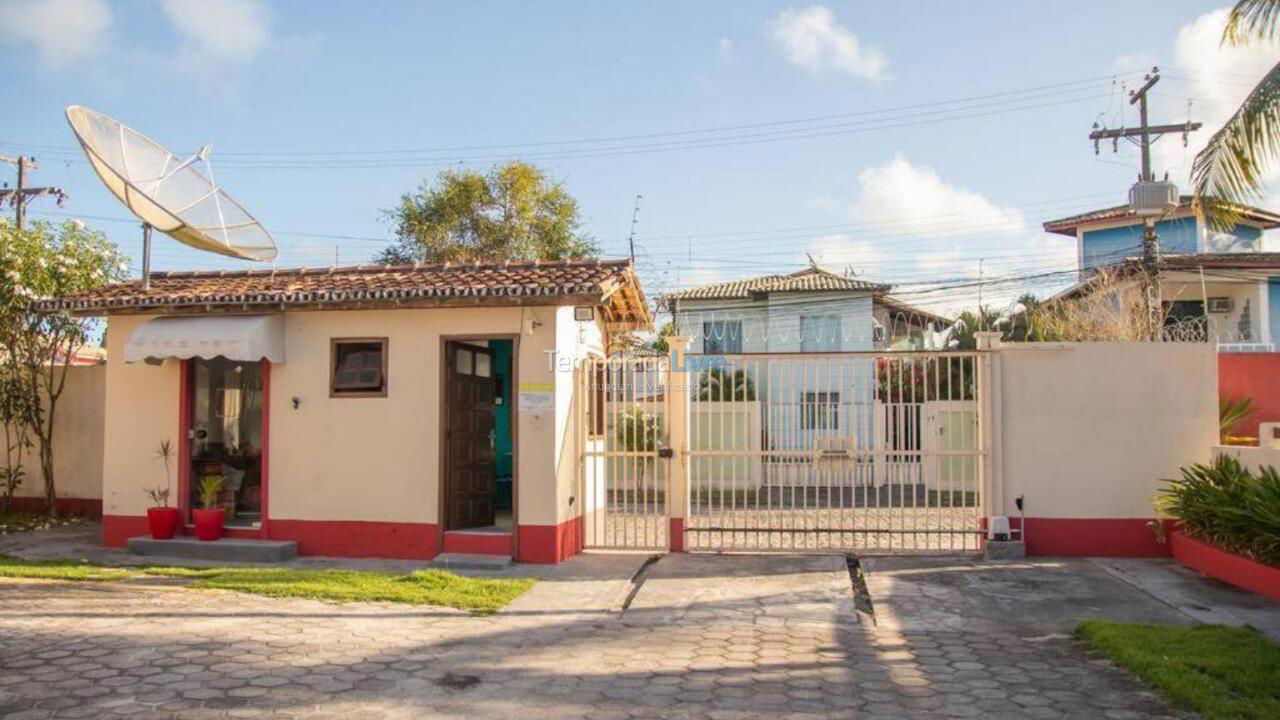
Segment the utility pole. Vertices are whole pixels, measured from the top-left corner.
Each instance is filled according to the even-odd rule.
[[[61,188],[53,187],[41,187],[29,188],[25,187],[27,171],[37,169],[37,165],[34,158],[22,156],[16,157],[0,154],[0,161],[17,166],[17,180],[15,188],[0,187],[0,205],[7,200],[14,205],[16,227],[20,230],[24,229],[25,223],[25,209],[26,203],[38,196],[51,195],[57,197],[57,204],[61,207],[66,198],[66,193]]]
[[[632,221],[628,239],[630,258],[633,266],[635,262],[635,245],[634,241],[638,222],[638,216],[642,195],[637,194],[635,198]]]
[[[978,298],[978,307],[977,309],[979,321],[979,329],[985,329],[985,313],[983,307],[983,287],[984,277],[983,273],[985,258],[980,258],[978,264],[978,284],[977,288]]]
[[[1100,140],[1112,140],[1113,151],[1118,150],[1118,141],[1123,138],[1135,143],[1140,147],[1141,161],[1141,174],[1138,187],[1145,183],[1154,183],[1155,179],[1151,165],[1150,149],[1153,142],[1166,134],[1181,134],[1185,147],[1189,133],[1200,128],[1202,123],[1189,122],[1173,125],[1150,125],[1148,119],[1148,92],[1160,81],[1159,68],[1155,66],[1144,78],[1144,85],[1129,93],[1129,104],[1138,104],[1140,125],[1136,128],[1104,129],[1095,124],[1089,137],[1094,143],[1095,155],[1099,152]],[[1159,239],[1155,228],[1156,218],[1149,212],[1142,212],[1143,208],[1135,208],[1144,218],[1144,231],[1142,245],[1142,264],[1146,278],[1145,287],[1145,297],[1148,313],[1149,328],[1154,339],[1158,338],[1162,328],[1162,306],[1159,271],[1160,265]],[[1176,188],[1172,191],[1174,203],[1178,202]],[[1131,189],[1131,205],[1134,193]]]

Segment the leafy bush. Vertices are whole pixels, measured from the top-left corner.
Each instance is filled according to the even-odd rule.
[[[756,392],[753,381],[744,370],[740,369],[730,372],[718,367],[713,367],[704,372],[700,377],[699,384],[698,400],[706,402],[752,401],[756,400]]]
[[[1177,520],[1181,529],[1191,535],[1207,541],[1232,552],[1247,556],[1267,564],[1280,566],[1280,474],[1270,465],[1255,474],[1232,457],[1221,456],[1209,465],[1197,464],[1182,468],[1182,479],[1170,482],[1157,499],[1158,508]]]
[[[631,406],[618,413],[616,421],[616,437],[619,448],[626,452],[653,452],[658,449],[662,435],[660,419],[638,406]]]

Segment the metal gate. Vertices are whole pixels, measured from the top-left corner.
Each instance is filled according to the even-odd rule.
[[[578,425],[586,547],[720,551],[844,551],[898,553],[972,552],[980,549],[985,515],[982,354],[970,352],[842,352],[678,356],[674,368],[668,358],[629,358],[590,361],[579,373],[584,402]]]
[[[634,549],[665,550],[669,548],[669,519],[667,505],[670,471],[661,449],[667,446],[667,418],[665,390],[670,364],[665,357],[590,358],[579,365],[576,376],[578,405],[577,446],[580,450],[579,496],[582,500],[584,544],[587,549]]]

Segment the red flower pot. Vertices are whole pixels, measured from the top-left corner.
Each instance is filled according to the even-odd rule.
[[[147,516],[150,534],[153,539],[167,540],[172,539],[175,535],[181,519],[179,510],[175,508],[163,507],[156,507],[147,509]]]
[[[225,517],[225,509],[197,509],[193,511],[197,539],[201,541],[217,541],[222,535]]]

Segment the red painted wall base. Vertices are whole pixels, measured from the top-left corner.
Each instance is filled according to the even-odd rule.
[[[148,519],[144,516],[104,515],[102,519],[102,541],[104,546],[120,548],[125,546],[128,539],[132,537],[149,535]],[[179,532],[183,532],[180,527]]]
[[[1170,536],[1173,557],[1176,562],[1216,579],[1265,596],[1280,602],[1280,567],[1270,566],[1227,551],[1209,543],[1188,536],[1181,532],[1173,532]]]
[[[317,555],[341,557],[376,557],[429,560],[438,554],[436,525],[427,523],[386,523],[382,522],[285,520],[271,519],[268,524],[268,539],[297,541],[300,555]],[[149,535],[146,517],[140,516],[105,515],[103,519],[103,545],[109,547],[124,547],[128,538]],[[233,531],[236,537],[258,538],[262,535],[255,531]]]
[[[102,517],[102,500],[95,498],[57,498],[56,505],[58,514],[98,518]],[[40,514],[46,511],[46,504],[43,498],[27,497],[12,497],[10,506],[13,512]]]
[[[519,525],[518,530],[518,562],[541,564],[557,564],[583,551],[583,526],[581,516],[556,525]]]
[[[269,538],[273,540],[292,540],[298,542],[298,552],[302,555],[320,555],[340,557],[376,557],[429,560],[440,552],[437,544],[438,526],[432,523],[398,523],[390,522],[290,520],[270,518],[268,525]]]
[[[1170,545],[1159,543],[1148,525],[1153,518],[1039,518],[1027,517],[1026,522],[1026,550],[1028,556],[1065,557],[1070,556],[1149,557],[1170,556]],[[1011,518],[1011,525],[1019,527],[1019,518]]]
[[[684,518],[669,518],[669,543],[671,552],[685,552]]]

